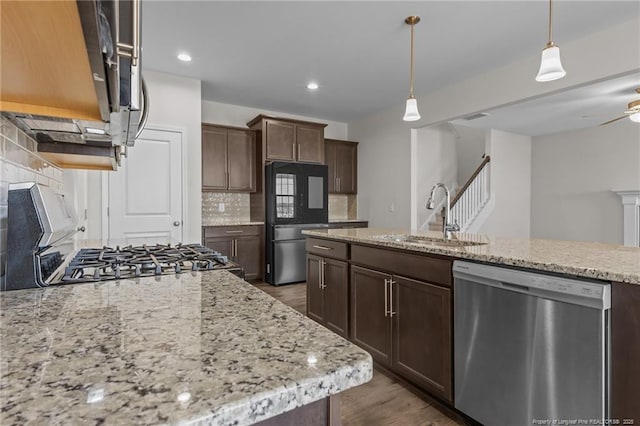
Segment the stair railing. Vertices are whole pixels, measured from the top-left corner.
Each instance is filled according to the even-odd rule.
[[[490,166],[490,156],[485,156],[482,162],[451,202],[450,206],[451,212],[450,222],[459,224],[461,232],[465,232],[489,200],[490,196]]]

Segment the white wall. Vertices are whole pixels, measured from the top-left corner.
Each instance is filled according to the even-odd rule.
[[[486,129],[478,129],[460,125],[451,125],[456,135],[455,145],[456,143],[457,167],[457,181],[460,186],[464,185],[475,171],[482,161],[482,156],[485,152],[486,133]]]
[[[436,208],[432,210],[427,210],[426,205],[431,189],[437,182],[442,182],[452,191],[457,185],[457,169],[456,138],[449,124],[418,129],[416,138],[412,143],[412,178],[413,198],[415,202],[413,207],[411,228],[425,229],[432,217],[438,214],[444,204],[445,197],[443,192],[439,192],[436,196]]]
[[[533,237],[568,240],[605,242],[623,244],[623,211],[620,197],[611,191],[623,189],[635,190],[640,189],[640,126],[626,119],[607,126],[537,137],[533,138],[532,146],[531,233]]]
[[[492,129],[488,132],[486,151],[491,157],[490,168],[491,198],[487,207],[488,216],[479,218],[480,224],[478,228],[473,227],[473,232],[504,237],[521,237],[526,238],[530,236],[531,198],[531,137]]]
[[[258,115],[263,114],[286,118],[296,119],[315,122],[319,122],[327,124],[325,131],[325,137],[333,139],[347,139],[348,135],[347,128],[347,123],[325,120],[303,116],[236,105],[207,101],[202,101],[202,118],[203,122],[215,124],[242,127],[246,127],[246,123]]]
[[[145,70],[144,75],[149,90],[150,104],[149,116],[147,126],[161,128],[178,129],[183,131],[183,163],[184,167],[183,176],[183,191],[184,215],[183,242],[190,243],[201,243],[201,82],[198,80]],[[103,225],[95,223],[101,219],[102,214],[95,214],[94,207],[100,205],[102,197],[102,189],[101,180],[90,174],[88,179],[89,193],[88,204],[91,208],[89,215],[89,228],[93,231]],[[148,166],[153,167],[153,163]]]
[[[638,18],[628,21],[589,36],[563,44],[563,64],[568,71],[567,76],[560,80],[542,84],[533,80],[539,66],[539,51],[533,52],[526,58],[490,72],[428,94],[416,94],[423,119],[409,124],[402,121],[404,98],[399,93],[397,105],[384,111],[348,123],[349,139],[359,140],[359,189],[358,200],[359,214],[370,221],[371,226],[388,226],[408,228],[411,224],[411,172],[411,128],[419,128],[567,88],[638,69],[640,62],[640,39],[637,32],[640,22]],[[390,202],[395,202],[395,212],[389,212],[387,208]],[[429,78],[418,74],[415,79]]]

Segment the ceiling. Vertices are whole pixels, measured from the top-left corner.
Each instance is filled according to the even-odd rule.
[[[417,14],[423,19],[415,28],[415,93],[427,93],[540,51],[546,42],[548,3],[544,1],[481,1],[366,2],[324,1],[275,2],[163,1],[143,2],[143,39],[145,68],[202,80],[202,99],[345,122],[403,103],[408,93],[410,29],[403,21],[406,16]],[[640,15],[640,1],[579,1],[565,0],[554,2],[554,39],[559,45]],[[178,61],[175,56],[184,50],[194,58],[189,64]],[[321,86],[315,91],[306,90],[306,84],[313,80]]]
[[[629,102],[640,99],[640,95],[634,90],[640,87],[640,71],[635,73],[563,91],[483,112],[489,115],[469,120],[464,118],[451,121],[451,123],[468,127],[488,129],[493,128],[526,135],[537,136],[557,133],[570,130],[594,127],[618,117],[623,116]],[[612,127],[618,123],[612,123]]]

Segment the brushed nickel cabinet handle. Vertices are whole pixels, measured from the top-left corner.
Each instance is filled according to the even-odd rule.
[[[333,250],[333,248],[320,245],[313,245],[312,247],[317,249],[326,250]]]
[[[297,159],[300,160],[300,145],[298,142],[297,147]]]
[[[326,263],[323,259],[321,262],[322,266],[322,289],[324,289],[326,288],[326,284],[325,280],[326,276],[326,273],[325,269]]]
[[[320,261],[318,261],[318,273],[319,289],[322,289],[322,262]]]
[[[296,150],[296,144],[294,144],[296,143],[292,144],[292,159],[295,160],[296,160],[296,153],[295,148]]]
[[[245,232],[242,230],[228,230],[226,231],[225,232],[225,233],[230,234],[237,234]]]
[[[393,311],[393,307],[394,309],[393,300],[393,284],[397,284],[395,283],[397,282],[390,278],[389,283],[389,301],[390,299],[389,307],[389,311],[390,317],[392,317],[398,313]]]
[[[387,317],[389,312],[388,311],[388,284],[389,280],[388,279],[384,279],[384,286],[385,312],[384,314],[386,318]]]

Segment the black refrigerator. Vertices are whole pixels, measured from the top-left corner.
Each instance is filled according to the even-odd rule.
[[[328,167],[324,165],[280,162],[273,162],[265,167],[265,201],[266,213],[265,278],[268,283],[276,285],[306,281],[306,264],[305,237],[301,232],[306,229],[328,228]]]

